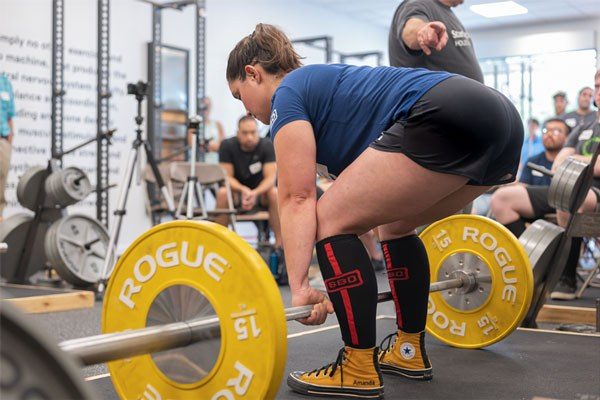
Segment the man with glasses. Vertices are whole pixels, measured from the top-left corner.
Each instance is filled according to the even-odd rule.
[[[519,182],[527,185],[536,186],[550,186],[551,177],[543,174],[528,167],[527,165],[528,161],[551,170],[554,161],[559,152],[565,144],[570,130],[566,127],[560,121],[551,119],[546,122],[546,126],[542,131],[541,143],[544,150],[526,159],[523,164],[522,171]]]
[[[548,203],[548,190],[550,178],[525,166],[519,183],[499,188],[492,196],[491,209],[496,220],[504,225],[518,238],[523,232],[527,221],[533,221],[556,211]],[[570,132],[570,128],[562,119],[552,118],[544,124],[543,134],[544,152],[532,157],[527,160],[550,169],[555,159],[565,143]]]

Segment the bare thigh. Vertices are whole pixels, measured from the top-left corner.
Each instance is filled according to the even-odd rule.
[[[500,187],[492,196],[492,209],[494,214],[501,214],[503,208],[507,208],[517,213],[522,217],[527,218],[534,218],[534,210],[529,196],[525,186],[518,184]]]
[[[425,169],[401,153],[383,152],[368,148],[339,177],[324,194],[317,204],[318,234],[319,239],[339,234],[348,233],[361,234],[375,227],[420,214],[428,210],[442,199],[455,192],[465,185],[469,178],[460,176],[440,173]]]
[[[466,185],[447,196],[428,209],[418,214],[410,216],[407,218],[383,225],[378,228],[378,235],[380,241],[393,239],[414,233],[414,228],[431,223],[455,213],[461,209],[468,203],[489,189],[489,186],[474,186]]]

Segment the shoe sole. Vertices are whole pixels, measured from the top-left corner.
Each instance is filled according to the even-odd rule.
[[[573,300],[576,298],[576,294],[574,293],[554,292],[550,293],[550,298],[553,300]]]
[[[379,388],[371,389],[342,388],[327,386],[319,386],[306,383],[291,376],[288,376],[287,381],[288,386],[294,391],[304,395],[312,396],[329,397],[355,399],[383,399],[384,391],[383,386]]]
[[[380,368],[382,373],[384,374],[400,376],[415,380],[424,380],[422,381],[431,380],[433,377],[432,368],[421,370],[411,370],[402,368],[387,364],[380,363]]]

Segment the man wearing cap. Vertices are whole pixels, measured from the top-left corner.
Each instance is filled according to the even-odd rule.
[[[562,118],[566,112],[566,107],[568,103],[567,96],[565,92],[563,91],[558,91],[553,95],[554,109],[555,110],[554,115],[555,118]]]

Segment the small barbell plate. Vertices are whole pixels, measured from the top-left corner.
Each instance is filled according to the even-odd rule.
[[[460,270],[473,273],[482,281],[469,293],[464,293],[464,289],[455,289],[429,294],[427,332],[439,340],[453,346],[463,348],[479,348],[488,346],[501,340],[517,328],[527,312],[532,298],[533,288],[533,278],[530,263],[525,252],[517,239],[502,225],[488,218],[474,215],[454,215],[433,224],[423,231],[420,236],[427,250],[430,266],[431,282],[451,278]]]
[[[86,173],[81,169],[74,167],[69,167],[64,170],[64,174],[62,179],[63,189],[65,195],[65,200],[72,199],[76,202],[83,200],[91,193],[92,187]]]
[[[35,166],[27,170],[19,179],[16,192],[18,202],[24,207],[32,211],[36,211],[38,204],[36,203],[37,197],[44,184],[44,181],[48,175],[45,167]]]
[[[220,319],[220,335],[183,348],[116,361],[108,363],[115,388],[121,398],[209,399],[242,397],[252,399],[274,398],[280,384],[286,361],[287,329],[282,299],[270,271],[256,251],[234,233],[219,225],[208,222],[190,221],[172,221],[154,227],[134,241],[120,258],[111,276],[105,296],[102,321],[103,331],[109,333],[198,317],[215,313]]]
[[[78,168],[74,167],[71,167],[53,172],[45,181],[45,190],[51,204],[56,204],[62,207],[66,207],[84,199],[91,193],[92,189],[91,184],[85,172]]]

